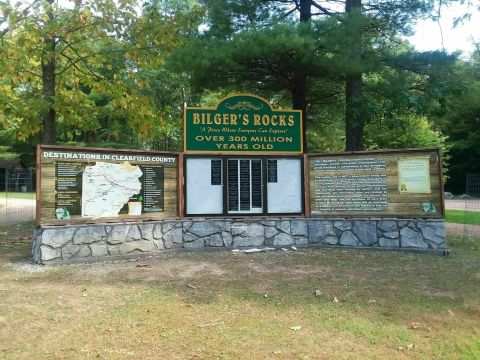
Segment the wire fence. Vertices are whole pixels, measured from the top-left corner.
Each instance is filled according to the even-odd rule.
[[[480,222],[480,175],[476,174],[468,174],[466,182],[466,194],[467,196],[465,200],[465,217],[464,234],[464,238],[475,239],[480,239],[480,225],[478,225]],[[476,224],[467,224],[472,222]]]
[[[21,223],[35,220],[35,207],[36,203],[35,198],[35,171],[30,169],[2,169],[3,174],[0,178],[0,225],[8,225]]]

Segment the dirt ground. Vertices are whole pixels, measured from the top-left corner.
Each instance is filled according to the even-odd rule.
[[[325,359],[477,359],[480,355],[480,248],[461,242],[453,242],[451,255],[447,257],[407,253],[316,248],[245,255],[225,251],[168,253],[138,260],[62,266],[39,266],[28,263],[29,244],[21,244],[0,251],[0,358],[12,359]]]
[[[464,210],[473,211],[479,211],[480,213],[480,200],[445,200],[445,208],[451,210],[457,210],[466,211]]]

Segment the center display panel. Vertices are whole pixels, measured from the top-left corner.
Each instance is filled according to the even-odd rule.
[[[302,174],[303,158],[262,157],[253,157],[218,157],[214,158],[190,157],[185,158],[186,216],[201,215],[237,215],[248,214],[252,215],[273,214],[303,214],[303,179]]]

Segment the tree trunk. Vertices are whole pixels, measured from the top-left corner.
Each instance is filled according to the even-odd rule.
[[[293,82],[291,91],[292,93],[292,108],[296,110],[302,110],[302,123],[303,151],[307,153],[306,125],[307,126],[306,118],[307,114],[306,109],[307,105],[306,96],[306,86],[307,78],[305,74],[299,71],[295,75]]]
[[[362,98],[363,94],[362,73],[346,73],[346,108],[345,112],[346,128],[346,151],[358,151],[363,150],[363,132],[364,124]],[[353,45],[351,62],[357,64],[361,62],[362,55],[361,46],[361,33],[360,29],[355,29],[349,28],[347,34],[353,39],[352,43]],[[346,0],[346,9],[347,16],[361,15],[361,0]]]
[[[303,151],[307,153],[307,139],[306,135],[307,125],[307,74],[304,68],[297,68],[292,80],[292,107],[293,109],[302,111],[302,123]],[[307,22],[311,20],[312,14],[311,12],[312,0],[300,0],[299,9],[300,7],[300,22]]]
[[[42,125],[41,140],[43,144],[56,144],[56,113],[54,107],[54,98],[56,94],[55,88],[56,84],[56,76],[55,72],[56,68],[55,54],[56,48],[56,40],[54,35],[49,35],[44,38],[45,51],[43,55],[41,64],[42,76],[43,98],[48,107],[42,116]],[[50,10],[47,14],[50,22],[53,20],[53,14]],[[48,0],[51,5],[54,0]]]

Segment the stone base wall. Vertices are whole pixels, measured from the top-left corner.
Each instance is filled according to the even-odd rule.
[[[247,247],[305,245],[318,244],[358,247],[403,248],[424,250],[431,249],[446,249],[444,220],[396,219],[348,219],[269,218],[267,219],[176,220],[142,223],[97,224],[42,227],[38,229],[33,246],[33,260],[37,263],[46,263],[52,261],[85,261],[111,257],[153,253],[171,249],[227,248]]]

